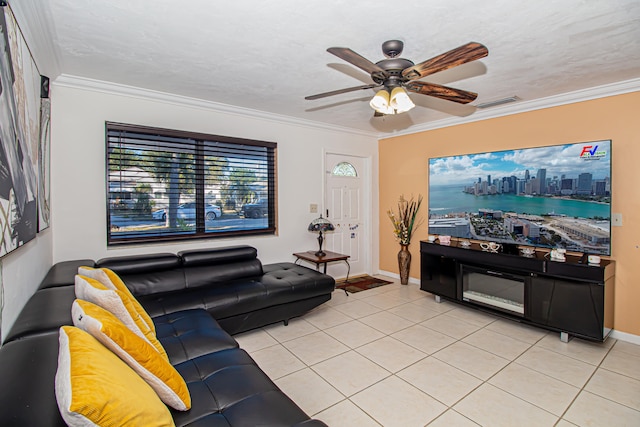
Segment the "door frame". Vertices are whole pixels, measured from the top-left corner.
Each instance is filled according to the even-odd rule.
[[[373,216],[374,208],[373,203],[374,203],[372,179],[373,169],[372,156],[365,156],[355,153],[342,152],[324,149],[323,151],[322,166],[323,173],[322,186],[322,214],[326,214],[327,204],[327,179],[331,171],[327,161],[328,155],[352,157],[356,157],[363,160],[363,170],[358,172],[363,174],[362,179],[363,188],[362,205],[362,217],[364,224],[361,232],[363,255],[364,273],[369,274],[373,274],[373,268],[372,263],[374,256],[374,251],[378,244],[374,245],[372,232],[375,220],[377,224],[377,216]]]

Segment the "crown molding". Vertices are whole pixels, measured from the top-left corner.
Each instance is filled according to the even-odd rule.
[[[281,124],[285,124],[313,129],[352,134],[376,138],[381,140],[398,136],[413,134],[431,130],[527,112],[628,93],[640,91],[640,78],[600,86],[529,101],[523,101],[489,109],[476,111],[473,115],[466,117],[452,117],[415,126],[405,130],[388,133],[372,132],[318,122],[210,101],[98,80],[76,76],[62,74],[52,82],[54,86],[76,88],[109,94],[113,94],[195,108],[199,108],[221,113],[253,118]]]
[[[54,86],[74,88],[109,94],[113,94],[146,100],[194,108],[198,108],[220,113],[246,117],[277,123],[319,130],[353,134],[379,139],[379,133],[338,126],[277,114],[200,99],[130,86],[76,76],[62,74],[53,82]]]
[[[529,101],[523,101],[484,110],[478,110],[470,116],[464,117],[454,117],[418,125],[402,131],[398,131],[391,134],[378,135],[381,140],[398,136],[413,134],[431,130],[464,124],[521,113],[543,109],[580,102],[623,94],[628,93],[635,92],[640,90],[640,78],[633,79],[557,95]]]

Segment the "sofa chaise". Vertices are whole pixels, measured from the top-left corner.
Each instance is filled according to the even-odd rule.
[[[160,254],[105,258],[96,262],[88,259],[62,262],[52,266],[36,292],[29,300],[8,333],[0,350],[0,376],[4,385],[0,390],[0,426],[65,426],[56,402],[54,383],[58,362],[59,330],[62,325],[73,325],[71,307],[75,299],[74,278],[80,266],[107,268],[117,273],[151,317],[155,326],[157,338],[165,349],[171,363],[186,382],[192,401],[191,409],[187,411],[170,410],[176,426],[286,426],[313,427],[326,425],[320,421],[311,419],[277,387],[238,344],[231,335],[280,321],[287,322],[330,299],[335,286],[334,278],[314,270],[288,262],[264,265],[257,259],[257,250],[249,245],[224,248],[186,251],[175,254]]]

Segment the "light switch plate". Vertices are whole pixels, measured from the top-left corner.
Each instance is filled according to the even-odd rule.
[[[319,205],[311,203],[313,204],[310,204],[309,211],[311,213],[317,213],[318,211],[318,206]]]
[[[622,214],[620,213],[612,213],[612,226],[622,226],[623,221],[622,220]]]

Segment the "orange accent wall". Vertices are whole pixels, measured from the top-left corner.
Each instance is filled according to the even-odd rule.
[[[480,152],[612,139],[612,212],[622,214],[624,225],[612,228],[612,257],[616,262],[614,330],[640,336],[640,117],[638,113],[640,106],[640,91],[628,94],[620,95],[444,128],[408,135],[382,139],[379,145],[380,231],[380,270],[398,272],[397,255],[399,247],[392,234],[392,226],[385,214],[390,207],[396,210],[399,195],[423,194],[424,200],[420,215],[426,221],[414,235],[410,248],[412,255],[411,278],[419,278],[419,241],[425,239],[428,233],[426,220],[428,195],[428,159],[434,157],[467,154]]]

